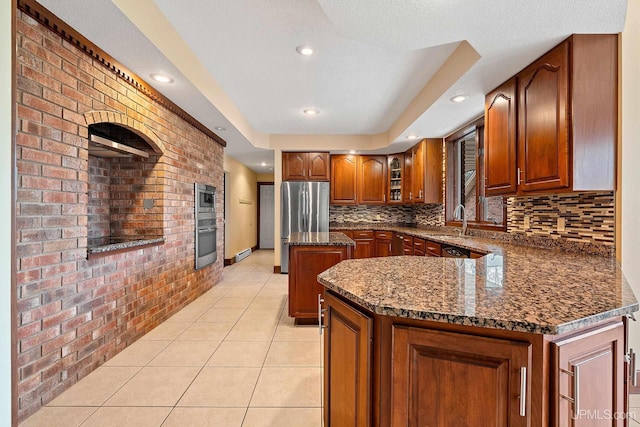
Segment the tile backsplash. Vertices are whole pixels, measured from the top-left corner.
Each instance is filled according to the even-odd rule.
[[[538,236],[567,239],[578,242],[585,242],[613,246],[615,242],[615,221],[614,192],[585,192],[553,195],[520,197],[511,197],[507,199],[507,233],[516,233],[531,236]],[[559,220],[564,220],[564,230],[557,226]]]
[[[605,246],[607,251],[615,246],[615,213],[613,192],[586,192],[565,194],[515,197],[507,197],[507,233],[489,233],[502,240],[515,241],[529,241],[536,245],[541,245],[541,239],[550,239],[556,242],[551,246],[555,246],[563,242]],[[394,224],[410,224],[420,227],[444,226],[444,204],[439,204],[425,205],[379,206],[330,206],[330,223],[373,224],[377,223]],[[558,219],[564,220],[564,230],[559,231]],[[525,228],[527,217],[529,225]],[[480,232],[476,234],[488,234]]]

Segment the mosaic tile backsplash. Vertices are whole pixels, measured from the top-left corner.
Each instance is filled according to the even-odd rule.
[[[515,197],[507,197],[507,233],[489,233],[502,240],[530,242],[538,246],[555,246],[563,241],[607,246],[608,250],[613,248],[615,243],[615,213],[613,192],[589,192],[554,195]],[[420,227],[444,226],[444,205],[369,206],[330,206],[330,223],[374,224],[378,223],[393,224],[410,224]],[[558,218],[564,219],[564,231],[558,231]],[[527,216],[529,225],[525,228]],[[479,231],[479,234],[488,234]]]
[[[507,232],[534,236],[540,236],[556,238],[563,238],[578,242],[589,242],[611,246],[615,245],[615,221],[614,192],[589,192],[587,193],[576,193],[530,197],[510,197],[507,201]],[[564,231],[559,231],[558,219],[565,220]],[[526,228],[526,220],[527,216],[530,225]]]

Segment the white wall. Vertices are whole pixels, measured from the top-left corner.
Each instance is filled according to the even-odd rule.
[[[640,130],[640,0],[629,0],[628,5],[625,30],[622,34],[622,88],[621,92],[622,100],[622,269],[628,281],[634,290],[636,297],[640,298],[640,193],[638,186],[640,179]],[[640,313],[636,313],[637,322],[631,322],[630,333],[630,345],[636,352],[640,351]]]
[[[224,155],[224,167],[226,183],[225,202],[226,221],[225,226],[225,249],[224,259],[231,259],[239,252],[257,245],[257,174],[253,171],[232,157]]]
[[[12,99],[11,94],[11,82],[13,78],[11,68],[12,36],[11,13],[14,2],[10,0],[0,0],[0,224],[4,224],[0,229],[0,395],[0,426],[7,426],[11,425],[11,356],[11,232],[11,197],[11,149],[12,145],[11,120]]]

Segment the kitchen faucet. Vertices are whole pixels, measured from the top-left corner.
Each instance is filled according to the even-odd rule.
[[[462,220],[462,227],[460,233],[461,237],[462,236],[466,235],[467,227],[467,221],[465,208],[463,204],[460,204],[455,208],[454,213],[454,219],[457,220]]]

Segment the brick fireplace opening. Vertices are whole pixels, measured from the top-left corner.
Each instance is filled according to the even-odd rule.
[[[157,153],[145,136],[133,131],[122,125],[104,122],[89,125],[89,134],[120,143],[148,154],[147,158],[106,149],[89,149],[88,165],[89,169],[88,180],[88,246],[92,247],[132,240],[143,240],[163,236],[164,185],[156,163],[162,153]]]

